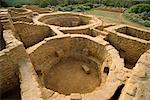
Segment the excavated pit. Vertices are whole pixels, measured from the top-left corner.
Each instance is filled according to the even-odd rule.
[[[150,32],[145,30],[140,29],[135,27],[124,25],[119,25],[111,27],[104,29],[104,30],[109,33],[106,37],[105,40],[109,42],[112,45],[118,50],[121,57],[125,59],[125,62],[124,62],[126,66],[124,67],[131,69],[134,67],[140,57],[146,50],[150,49]]]
[[[148,41],[150,41],[150,33],[145,31],[136,29],[132,27],[126,26],[124,27],[123,27],[116,29],[117,32],[128,35],[134,37],[142,39]]]
[[[20,15],[20,17],[25,15],[30,16],[32,16],[32,11],[28,9],[22,8],[9,8],[9,13],[11,17],[19,17]]]
[[[48,26],[38,25],[27,23],[21,22],[17,22],[13,24],[15,25],[14,26],[16,30],[16,38],[17,38],[21,41],[22,41],[25,47],[26,48],[27,48],[34,45],[39,42],[43,40],[43,39],[47,37],[51,37],[55,35],[56,35]]]
[[[58,36],[50,38],[47,38],[39,43],[27,49],[27,51],[38,75],[44,87],[46,87],[46,88],[62,94],[69,95],[72,93],[80,93],[84,94],[93,92],[96,88],[101,86],[101,82],[104,86],[106,80],[105,80],[109,73],[108,69],[106,73],[104,70],[106,70],[106,66],[109,70],[112,63],[112,59],[105,46],[106,46],[107,42],[104,41],[98,42],[92,38],[88,36],[82,35],[77,35],[76,34],[69,36],[71,35]],[[103,74],[103,77],[101,77],[101,74]],[[112,48],[114,47],[109,46]],[[85,69],[83,67],[84,65]]]
[[[96,17],[91,15],[87,15],[75,13],[65,12],[55,12],[57,13],[45,14],[41,14],[34,19],[34,22],[40,24],[44,24],[44,25],[56,27],[58,30],[65,34],[84,34],[89,35],[93,37],[95,37],[99,35],[97,34],[92,33],[91,28],[97,26],[102,27],[102,21],[100,20]]]
[[[93,91],[96,87],[100,86],[100,82],[101,82],[100,76],[97,69],[98,68],[97,64],[89,60],[90,61],[86,61],[80,60],[77,58],[70,57],[68,58],[62,59],[60,62],[55,65],[53,65],[48,74],[45,75],[44,81],[46,88],[56,91],[62,94],[66,94],[67,95],[71,93],[88,93]],[[88,67],[90,69],[90,73],[88,74],[84,71],[82,67],[83,65]]]
[[[53,13],[53,14],[46,15],[40,18],[39,21],[49,25],[51,25],[63,27],[73,27],[85,25],[89,24],[91,19],[92,19],[92,18],[84,16],[78,14],[64,13],[57,14]]]
[[[95,17],[75,13],[61,12],[42,14],[50,11],[46,7],[41,9],[36,7],[24,6],[24,8],[20,8],[8,13],[12,14],[11,18],[14,22],[13,23],[15,30],[11,31],[11,28],[5,27],[3,36],[2,34],[3,30],[0,25],[1,38],[0,42],[2,47],[0,51],[0,72],[2,77],[0,77],[0,90],[2,90],[2,99],[27,100],[51,100],[101,100],[119,100],[131,98],[135,99],[135,97],[140,98],[139,96],[146,98],[148,97],[142,95],[147,93],[145,92],[138,94],[143,86],[146,88],[149,75],[147,74],[149,65],[149,55],[150,51],[145,51],[150,49],[150,38],[149,31],[138,29],[130,26],[124,25],[119,26],[109,25],[102,26],[102,22]],[[32,11],[35,11],[35,17],[32,16]],[[132,79],[136,78],[137,77],[133,83]],[[142,58],[137,62],[140,56]],[[135,91],[135,86],[136,88],[139,91]],[[31,10],[25,9],[29,7]],[[5,15],[0,12],[3,17]],[[140,55],[144,53],[144,57]],[[130,95],[131,91],[134,94]],[[137,67],[139,70],[135,71]],[[139,100],[145,100],[144,98]]]

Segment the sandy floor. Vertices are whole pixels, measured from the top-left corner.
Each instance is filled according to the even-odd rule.
[[[99,77],[98,72],[95,65],[84,63],[86,62],[76,60],[72,58],[69,58],[69,59],[61,61],[61,62],[51,68],[50,72],[48,74],[45,78],[45,83],[46,87],[51,89],[60,93],[67,94],[79,92],[80,93],[87,93],[93,91],[96,87],[100,85],[100,81]],[[81,66],[82,65],[86,65],[90,68],[91,72],[90,74],[86,74],[83,70]]]

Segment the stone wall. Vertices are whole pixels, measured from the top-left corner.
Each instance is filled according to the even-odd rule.
[[[24,22],[33,23],[33,21],[31,17],[26,16],[23,16],[19,17],[11,17],[12,21],[15,22],[20,21]]]
[[[59,59],[61,58],[59,57],[57,57],[56,54],[57,51],[62,50],[64,54],[63,53],[63,57],[67,57],[68,56],[77,54],[81,55],[85,55],[83,51],[84,49],[88,49],[89,54],[88,56],[94,57],[100,60],[100,61],[103,60],[102,55],[97,55],[100,53],[101,54],[105,54],[104,47],[99,44],[95,43],[88,39],[89,37],[90,36],[85,37],[81,37],[78,34],[76,38],[75,36],[77,35],[73,35],[74,37],[70,37],[70,35],[66,35],[64,36],[60,36],[62,37],[56,36],[56,39],[50,38],[45,39],[45,41],[43,41],[37,44],[32,47],[30,47],[27,51],[29,54],[33,64],[37,67],[37,70],[42,68],[49,62],[49,66],[50,65],[50,61],[49,61],[47,62],[48,59],[54,59],[52,60]],[[98,52],[99,50],[99,53],[96,53]]]
[[[82,14],[73,13],[65,12],[67,13],[59,12],[60,13],[56,12],[55,13],[47,14],[43,14],[43,16],[38,19],[39,21],[47,24],[52,25],[66,27],[71,27],[71,26],[73,27],[79,25],[89,24],[90,20],[92,20],[92,17],[90,16],[86,16]]]
[[[135,37],[148,41],[150,40],[150,33],[145,31],[142,29],[137,29],[132,27],[124,26],[125,27],[119,28],[115,31],[125,34],[127,34],[127,35]]]
[[[18,22],[14,23],[14,24],[16,31],[17,34],[20,38],[26,48],[27,48],[43,40],[44,38],[49,37],[55,35],[55,34],[51,32],[51,30],[48,26],[38,25],[31,24],[27,23],[19,22]]]
[[[24,5],[23,8],[29,9],[33,11],[34,12],[36,12],[40,14],[45,13],[49,13],[54,12],[49,8],[41,8],[35,5]]]
[[[32,16],[32,11],[28,9],[22,8],[10,8],[9,11],[9,13],[11,17],[15,17],[27,15],[28,16]]]
[[[23,45],[20,41],[16,40],[14,36],[11,34],[13,34],[11,30],[4,30],[4,38],[6,42],[6,49],[4,49],[1,51],[0,52],[0,81],[1,79],[0,83],[0,87],[1,85],[0,89],[2,92],[3,93],[12,89],[18,85],[18,62],[20,58],[25,57],[26,57],[26,53],[25,49]]]
[[[150,75],[150,50],[149,50],[145,52],[140,58],[136,64],[137,65],[133,68],[131,77],[128,79],[126,83],[124,88],[123,89],[120,97],[119,100],[149,100],[150,98],[150,93],[149,95],[150,91],[149,93],[150,89],[150,83],[149,79]]]
[[[116,32],[115,30],[121,27],[124,27],[124,25],[119,25],[121,26],[116,26],[104,29],[106,30],[104,31],[107,31],[109,33],[106,38],[106,40],[110,42],[110,44],[112,44],[120,53],[121,57],[123,57],[124,58],[126,62],[125,63],[127,62],[132,65],[130,68],[133,68],[139,58],[144,52],[150,48],[150,42],[136,37],[131,36]],[[147,32],[144,32],[148,34],[149,34],[148,30]],[[135,28],[133,29],[137,30],[139,29]]]
[[[43,100],[42,95],[42,91],[41,87],[40,82],[38,79],[38,77],[31,62],[29,58],[24,58],[20,59],[18,63],[19,67],[19,75],[20,81],[21,85],[20,83],[21,93],[21,99],[24,100]]]
[[[124,60],[120,58],[119,53],[118,51],[117,51],[110,45],[105,41],[101,39],[92,38],[92,37],[84,35],[80,35],[74,34],[70,35],[66,34],[68,35],[58,36],[47,38],[43,41],[27,49],[27,53],[28,53],[34,66],[36,71],[43,70],[49,70],[52,66],[53,64],[57,64],[62,58],[71,56],[76,57],[79,59],[81,59],[85,56],[94,61],[97,63],[98,63],[99,67],[100,73],[103,73],[105,65],[107,62],[110,70],[108,76],[104,77],[103,75],[103,79],[100,89],[99,87],[94,91],[91,93],[84,94],[80,94],[82,99],[87,99],[92,100],[92,98],[95,98],[95,100],[99,100],[99,96],[100,97],[105,100],[106,99],[110,99],[114,94],[118,87],[119,86],[124,83],[127,78],[127,73],[130,71],[125,68],[124,67]],[[49,97],[49,98],[53,98],[53,97],[54,94]],[[63,94],[59,94],[56,98],[58,97]],[[67,97],[71,98],[70,96]],[[109,94],[108,92],[109,89]]]

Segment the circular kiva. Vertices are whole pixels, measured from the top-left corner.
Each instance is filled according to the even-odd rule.
[[[100,20],[96,17],[91,15],[87,15],[79,13],[62,12],[54,12],[56,13],[45,14],[41,14],[35,18],[34,17],[34,22],[37,24],[42,24],[46,25],[53,26],[57,27],[60,31],[62,31],[66,33],[73,33],[77,34],[80,33],[84,33],[86,32],[91,28],[95,26],[102,26],[102,21]],[[81,32],[78,32],[79,31]]]
[[[46,88],[64,95],[69,95],[73,93],[85,94],[84,95],[86,99],[92,100],[92,96],[96,96],[96,98],[102,97],[101,98],[107,99],[111,98],[118,87],[118,86],[122,84],[121,80],[123,80],[123,78],[118,80],[117,76],[117,72],[118,70],[122,70],[124,68],[124,64],[123,59],[119,57],[118,51],[107,42],[101,39],[97,40],[95,38],[88,36],[84,35],[80,35],[74,34],[70,35],[66,34],[68,35],[50,37],[32,47],[28,48],[27,51],[34,66],[36,66],[35,69],[37,71],[38,75],[41,80],[44,87],[46,87]],[[122,74],[124,74],[124,71],[121,71]]]
[[[31,16],[32,16],[32,11],[28,9],[24,8],[10,8],[9,11],[10,16],[13,17],[17,17],[26,15]]]

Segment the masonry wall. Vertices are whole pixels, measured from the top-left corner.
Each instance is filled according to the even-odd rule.
[[[57,16],[50,18],[49,18],[43,21],[43,23],[45,23],[51,25],[59,26],[66,27],[72,27],[84,24],[80,18],[76,16],[63,16],[59,15],[61,16]]]
[[[25,49],[23,45],[20,41],[16,40],[14,36],[12,35],[12,31],[10,30],[5,30],[4,33],[4,38],[6,42],[6,46],[7,48],[2,50],[1,52],[0,50],[0,81],[1,79],[0,84],[0,89],[2,92],[3,93],[10,90],[14,88],[18,85],[18,64],[17,64],[19,60],[23,57],[24,58],[26,57],[26,53]]]
[[[139,30],[135,28],[131,27],[126,27],[128,26],[124,27],[123,27],[116,30],[118,32],[129,35],[130,36],[136,37],[144,40],[149,41],[150,39],[150,33],[145,31],[141,29]]]
[[[148,100],[150,99],[149,90],[150,89],[149,84],[150,82],[149,81],[150,73],[149,75],[150,71],[150,50],[147,50],[140,58],[136,64],[137,65],[133,68],[131,76],[127,81],[124,88],[123,89],[120,97],[119,100],[135,100],[133,99],[140,100]]]
[[[105,29],[109,34],[107,36],[105,40],[106,40],[117,49],[120,53],[121,57],[123,57],[125,59],[125,63],[128,62],[128,64],[133,65],[128,68],[133,68],[140,57],[146,50],[150,49],[150,42],[139,38],[128,35],[126,35],[122,33],[122,34],[115,31],[115,30],[121,28],[119,27],[123,27],[121,26],[116,26],[112,27]],[[148,39],[149,36],[149,33],[146,31],[141,32],[143,33],[139,33],[139,35],[144,34],[142,35],[148,34],[146,35]],[[126,34],[127,30],[128,29],[124,28],[122,30],[120,29],[120,31],[125,32]],[[136,31],[139,30],[135,28],[134,30]],[[136,33],[138,34],[137,31]],[[134,31],[133,33],[135,33]]]
[[[11,9],[10,9],[9,13],[11,17],[15,17],[27,15],[28,16],[32,16],[32,11],[28,9],[20,8],[13,8]]]
[[[25,5],[22,7],[32,10],[34,12],[38,12],[40,14],[44,13],[48,13],[52,12],[50,8],[41,8],[37,6],[33,5]]]
[[[26,22],[33,23],[33,21],[31,17],[25,16],[21,16],[23,17],[13,17],[11,18],[13,22],[22,21],[22,22]]]
[[[142,42],[144,43],[138,41],[129,39],[121,36],[119,36],[115,34],[111,34],[110,36],[109,34],[107,39],[110,43],[111,44],[117,48],[118,51],[119,49],[121,57],[124,57],[127,62],[129,62],[129,63],[134,65],[142,54],[147,50],[150,48],[150,44],[146,43]]]
[[[96,91],[94,91],[91,93],[84,94],[82,95],[82,99],[87,99],[91,100],[94,98],[98,98],[100,97],[105,100],[108,99],[110,99],[114,94],[117,88],[123,83],[124,83],[127,77],[126,72],[127,74],[128,70],[124,68],[124,60],[120,58],[119,53],[118,51],[114,49],[115,48],[110,45],[105,41],[101,39],[96,39],[89,36],[73,34],[72,35],[54,36],[56,37],[47,38],[43,41],[31,47],[26,50],[29,55],[34,66],[37,72],[41,70],[43,74],[44,70],[48,71],[54,64],[56,64],[62,59],[66,57],[70,57],[72,56],[78,59],[82,59],[83,58],[85,60],[84,56],[85,57],[91,60],[92,60],[98,64],[100,73],[102,74],[105,66],[105,63],[109,63],[108,64],[110,71],[108,75],[104,76],[103,77],[101,85],[101,87],[96,89]],[[110,90],[109,92],[107,91]],[[93,95],[94,93],[94,97]]]
[[[94,37],[96,35],[91,34],[91,32],[89,28],[87,27],[88,28],[85,28],[81,29],[83,28],[79,29],[67,30],[63,29],[65,30],[62,30],[63,33],[68,34],[82,34],[89,35]],[[82,27],[82,26],[81,25],[81,27]]]
[[[26,48],[27,48],[43,40],[44,38],[49,37],[55,35],[55,34],[51,32],[51,29],[47,26],[35,25],[27,23],[19,22],[21,23],[17,22],[19,23],[14,23],[15,28],[18,35]]]
[[[48,15],[43,16],[38,20],[40,21],[47,24],[59,26],[66,27],[73,27],[78,25],[82,25],[89,24],[91,19],[93,18],[88,16],[83,15],[79,14],[81,15],[73,13],[56,13],[58,12]]]
[[[36,65],[36,70],[40,70],[42,68],[46,66],[53,65],[53,62],[54,64],[56,59],[56,62],[59,62],[60,58],[63,57],[67,57],[72,55],[75,56],[75,55],[82,56],[87,56],[99,59],[99,61],[105,60],[104,59],[105,55],[102,54],[105,54],[104,46],[97,43],[91,40],[88,39],[90,38],[89,36],[85,37],[80,37],[80,34],[79,36],[70,38],[70,36],[67,36],[67,35],[63,37],[54,38],[56,39],[50,38],[46,39],[46,41],[43,41],[38,44],[37,44],[32,47],[26,50],[29,54],[32,62],[33,63],[35,67]],[[84,52],[85,49],[87,49],[87,52]],[[63,53],[59,53],[60,51]],[[57,52],[58,54],[56,55]],[[75,34],[74,36],[76,36]],[[86,54],[87,53],[89,54]]]

